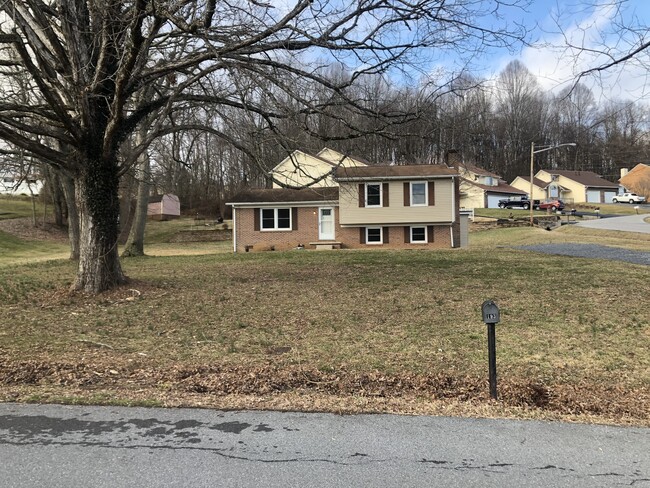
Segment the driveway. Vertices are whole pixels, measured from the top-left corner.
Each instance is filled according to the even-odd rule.
[[[650,214],[641,214],[639,215],[634,215],[608,218],[604,219],[596,219],[579,222],[576,225],[584,227],[607,230],[621,231],[643,233],[650,233],[650,224],[644,221],[644,219],[649,218]]]

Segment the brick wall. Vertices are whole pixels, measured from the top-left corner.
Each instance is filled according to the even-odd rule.
[[[256,208],[236,208],[236,214],[237,252],[245,252],[247,247],[257,250],[268,250],[272,247],[276,250],[285,250],[294,248],[301,244],[308,248],[308,243],[318,241],[318,207],[297,207],[297,214],[298,229],[290,231],[254,231],[254,212],[260,210]],[[336,227],[338,227],[338,211],[336,207],[335,211],[336,217]]]
[[[245,252],[247,248],[253,251],[272,250],[287,250],[302,245],[309,249],[309,243],[318,241],[318,207],[298,207],[298,229],[291,231],[254,231],[254,211],[260,210],[251,208],[236,208],[236,228],[237,252]],[[388,244],[361,244],[360,239],[360,227],[341,227],[339,221],[339,209],[335,207],[335,241],[342,243],[342,248],[367,249],[409,249],[452,248],[451,229],[454,229],[454,243],[456,247],[460,247],[460,225],[459,221],[452,225],[434,225],[434,242],[424,244],[413,244],[405,241],[404,226],[387,227],[389,240]]]

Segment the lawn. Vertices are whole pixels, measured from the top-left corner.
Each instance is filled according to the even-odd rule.
[[[470,249],[431,251],[304,251],[231,254],[226,243],[197,243],[189,247],[195,255],[174,255],[189,246],[155,244],[163,251],[154,256],[124,260],[123,265],[133,282],[125,288],[96,297],[67,294],[76,267],[65,259],[0,268],[0,396],[2,400],[211,406],[222,408],[269,408],[341,411],[377,411],[561,419],[650,425],[650,314],[647,307],[648,266],[546,255],[512,249],[512,245],[540,242],[595,242],[650,251],[650,237],[571,228],[550,232],[538,229],[518,228],[472,233]],[[501,308],[502,323],[496,327],[500,401],[488,401],[486,328],[480,319],[481,302],[492,298]]]

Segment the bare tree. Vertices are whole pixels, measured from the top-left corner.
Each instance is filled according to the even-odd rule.
[[[304,115],[322,113],[325,108],[302,96],[308,86],[316,84],[345,99],[345,90],[365,73],[388,74],[391,70],[423,59],[427,53],[450,51],[463,53],[490,44],[510,44],[518,40],[522,33],[484,27],[479,17],[499,9],[499,3],[475,0],[444,2],[437,0],[365,0],[351,3],[331,0],[297,0],[279,5],[254,1],[209,2],[156,0],[0,0],[0,9],[5,16],[0,28],[0,43],[5,49],[0,84],[7,83],[18,72],[28,75],[34,94],[29,104],[20,104],[11,96],[0,103],[0,137],[50,165],[67,170],[74,178],[81,225],[79,269],[73,289],[96,293],[127,282],[117,254],[119,178],[138,158],[120,158],[119,147],[147,118],[157,121],[135,153],[142,152],[158,136],[196,127],[163,127],[164,113],[210,104],[254,114],[271,127],[288,115],[273,104],[273,89],[291,97]],[[336,59],[352,68],[352,76],[333,86],[322,71]],[[173,90],[157,92],[153,99],[138,96],[141,91],[173,80]],[[247,148],[223,132],[221,136],[240,151]],[[366,110],[360,101],[347,100],[355,110]],[[220,134],[220,127],[212,127],[213,133]],[[69,152],[59,151],[62,144]]]

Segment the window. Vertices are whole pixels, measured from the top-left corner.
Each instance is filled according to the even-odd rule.
[[[261,211],[261,230],[265,231],[272,230],[291,230],[291,208],[263,208]]]
[[[410,187],[411,191],[410,204],[412,206],[427,206],[427,186],[426,182],[411,182]]]
[[[427,231],[426,227],[410,227],[410,243],[427,243]]]
[[[366,244],[383,244],[382,233],[382,227],[367,227],[366,230]]]
[[[382,206],[382,185],[379,183],[367,183],[366,186],[366,207],[378,207]]]

